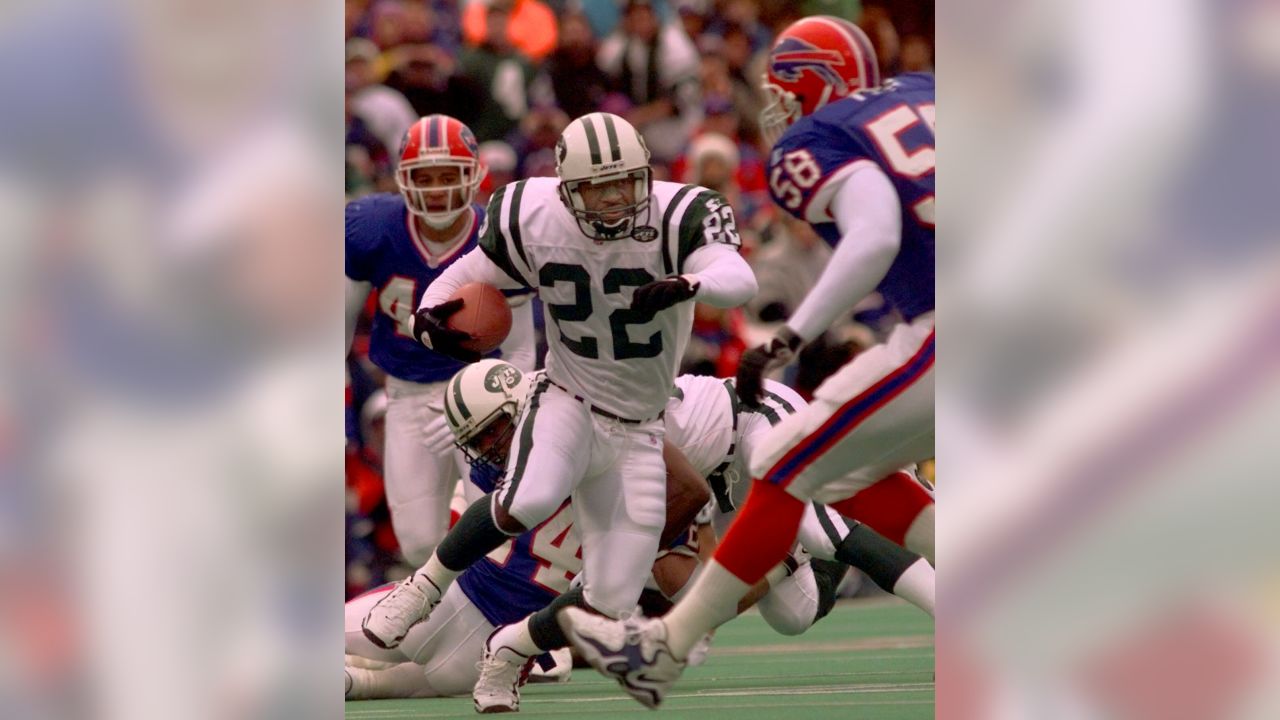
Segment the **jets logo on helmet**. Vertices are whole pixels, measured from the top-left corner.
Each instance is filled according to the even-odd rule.
[[[856,92],[880,87],[881,79],[874,48],[863,31],[849,21],[829,16],[814,16],[798,20],[780,33],[770,53],[763,88],[767,102],[760,115],[762,134],[771,146],[793,122],[815,112],[828,103]]]
[[[648,220],[652,182],[648,150],[640,134],[629,122],[614,114],[597,112],[582,116],[568,125],[557,143],[557,174],[560,179],[559,192],[562,201],[586,236],[598,241],[626,239]]]
[[[467,126],[454,118],[439,113],[418,119],[407,131],[401,146],[396,182],[409,210],[433,227],[446,228],[470,206],[486,173],[486,168],[479,160],[477,139]],[[435,174],[420,172],[425,168],[443,168],[456,171],[457,179],[452,182],[436,182]],[[432,176],[430,183],[424,176]]]
[[[773,50],[769,59],[769,72],[775,77],[789,81],[798,81],[804,72],[812,72],[826,83],[836,88],[835,93],[842,96],[848,93],[848,85],[834,68],[844,65],[844,60],[840,53],[832,50],[824,50],[798,38],[790,37],[782,40]]]
[[[511,389],[518,385],[522,376],[519,370],[513,366],[505,364],[495,366],[487,372],[484,381],[485,388],[491,392],[509,394]]]
[[[445,420],[453,433],[455,442],[472,464],[494,463],[506,450],[510,437],[514,432],[515,420],[524,404],[529,388],[528,378],[515,366],[497,359],[485,359],[465,366],[448,381],[444,392]],[[487,447],[477,449],[472,443],[497,421],[504,416],[508,421],[502,437],[490,438]]]

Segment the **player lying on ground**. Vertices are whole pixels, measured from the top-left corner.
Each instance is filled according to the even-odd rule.
[[[352,668],[349,699],[413,695],[423,698],[440,694],[440,664],[451,668],[449,679],[474,682],[476,708],[483,712],[518,709],[520,683],[532,658],[567,644],[554,619],[558,608],[582,603],[580,587],[556,599],[546,586],[550,578],[562,583],[581,566],[575,557],[576,535],[561,522],[550,528],[563,509],[551,521],[515,542],[514,546],[471,568],[445,596],[448,623],[457,623],[458,585],[493,625],[516,614],[517,608],[529,608],[553,600],[549,606],[492,634],[477,632],[467,637],[470,647],[460,651],[433,639],[444,634],[437,610],[429,620],[413,627],[397,650],[380,650],[354,631],[355,616],[373,603],[366,595],[348,605],[348,652],[375,659],[414,659],[427,666],[426,675],[416,666],[383,671]],[[688,449],[697,474],[721,475],[720,505],[732,504],[732,478],[737,475],[734,447],[748,448],[764,428],[805,404],[789,387],[769,383],[778,407],[763,406],[763,412],[739,411],[730,383],[712,378],[682,376],[667,408],[668,441]],[[523,391],[528,385],[510,365],[486,360],[459,373],[451,382],[449,417],[460,417],[457,406],[467,406],[471,418],[453,426],[460,444],[479,469],[504,461]],[[850,561],[867,570],[882,587],[897,591],[931,612],[933,571],[923,559],[889,543],[864,527],[850,531],[831,510],[817,506],[806,517],[800,537],[816,556]],[[803,632],[831,609],[839,581],[848,567],[842,563],[808,562],[798,547],[794,557],[773,570],[740,602],[740,611],[759,599],[762,616],[779,632],[791,635]],[[698,564],[691,544],[663,553],[653,567],[653,586],[669,599],[676,596]],[[478,674],[468,669],[483,647],[484,659]],[[442,664],[430,656],[443,648],[451,649]],[[676,453],[671,466],[687,466],[682,453]]]
[[[782,32],[771,50],[765,87],[773,102],[761,115],[766,135],[777,138],[769,158],[770,188],[776,202],[837,246],[822,275],[785,326],[769,343],[746,352],[739,366],[737,392],[745,404],[757,404],[764,371],[788,361],[804,342],[812,340],[868,293],[877,289],[903,317],[884,342],[858,355],[818,387],[810,406],[771,429],[749,458],[753,485],[746,503],[709,564],[665,618],[620,623],[568,607],[560,619],[584,658],[646,706],[655,707],[680,675],[691,648],[709,630],[733,618],[740,597],[788,552],[809,501],[824,501],[847,515],[849,499],[899,468],[934,456],[934,431],[934,85],[932,75],[908,74],[881,84],[875,54],[865,34],[850,22],[824,16],[801,19]]]

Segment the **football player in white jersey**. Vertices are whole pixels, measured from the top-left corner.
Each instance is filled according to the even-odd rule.
[[[362,629],[374,644],[393,648],[413,624],[424,620],[457,575],[502,542],[545,520],[572,496],[575,525],[582,536],[586,605],[605,616],[616,617],[635,608],[665,522],[666,491],[662,414],[692,327],[693,300],[721,307],[737,307],[752,297],[757,288],[753,273],[742,258],[732,210],[720,194],[702,187],[652,180],[648,151],[635,128],[618,116],[594,112],[570,122],[557,144],[557,178],[532,178],[505,186],[492,197],[478,248],[456,262],[424,292],[414,330],[421,342],[441,352],[456,354],[466,334],[446,327],[445,321],[461,304],[448,298],[466,282],[483,282],[505,289],[536,288],[544,302],[549,350],[545,376],[537,383],[516,425],[511,462],[491,502],[472,504],[425,565],[372,608]]]

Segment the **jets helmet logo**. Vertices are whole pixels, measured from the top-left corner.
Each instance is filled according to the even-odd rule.
[[[844,65],[844,59],[840,53],[834,50],[823,49],[797,38],[788,37],[775,47],[770,57],[771,74],[790,83],[799,80],[805,71],[812,72],[826,83],[834,87],[838,97],[847,94],[849,89],[847,83],[835,69]]]
[[[491,392],[500,392],[506,395],[510,394],[510,389],[515,387],[520,381],[522,376],[519,370],[509,365],[503,365],[495,367],[488,371],[484,380],[484,387]]]

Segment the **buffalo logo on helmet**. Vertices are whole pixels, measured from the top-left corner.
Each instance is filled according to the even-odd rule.
[[[470,129],[464,125],[460,131],[460,137],[463,143],[471,155],[475,155],[478,154],[478,144],[474,135]]]
[[[773,50],[770,56],[770,72],[779,79],[789,82],[798,81],[806,70],[812,72],[825,82],[836,88],[837,95],[847,94],[849,89],[845,79],[833,68],[843,66],[845,62],[841,54],[834,50],[822,49],[812,44],[793,37],[788,37],[778,44]]]
[[[522,376],[519,370],[509,365],[498,365],[488,371],[484,380],[484,387],[491,392],[501,392],[509,396],[509,390],[517,385],[520,381]]]

